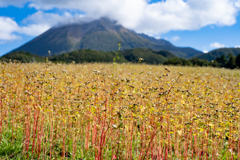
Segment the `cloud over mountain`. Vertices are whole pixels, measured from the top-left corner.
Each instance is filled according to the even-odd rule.
[[[208,25],[229,26],[236,23],[236,17],[240,9],[240,0],[185,0],[171,0],[161,1],[153,3],[149,3],[149,0],[100,0],[67,0],[69,1],[61,0],[21,0],[23,1],[15,0],[0,0],[0,6],[10,6],[8,5],[20,6],[27,5],[38,10],[37,12],[22,21],[29,22],[24,26],[20,26],[16,32],[32,35],[45,31],[56,24],[61,23],[67,20],[71,22],[80,20],[85,18],[96,19],[103,17],[108,17],[112,19],[117,20],[119,24],[121,24],[127,28],[135,30],[137,32],[154,35],[160,35],[172,30],[196,30]],[[51,13],[52,9],[67,10],[63,14]],[[16,38],[16,35],[12,34],[14,30],[6,32],[9,37]],[[74,10],[81,11],[82,13],[77,12],[75,13],[71,11]],[[27,27],[30,31],[28,32],[24,31]],[[13,21],[12,26],[16,26],[14,20]],[[5,32],[4,30],[0,28],[0,32]]]

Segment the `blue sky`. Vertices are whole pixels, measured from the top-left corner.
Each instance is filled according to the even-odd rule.
[[[139,33],[144,33],[159,38],[165,39],[177,46],[188,46],[206,52],[217,48],[226,47],[240,47],[240,0],[165,0],[90,0],[29,0],[0,0],[0,56],[26,43],[55,25],[63,23],[71,23],[79,21],[87,21],[100,18],[104,16],[118,21],[118,23]]]

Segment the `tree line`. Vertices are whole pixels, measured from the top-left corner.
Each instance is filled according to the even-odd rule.
[[[175,58],[168,60],[165,63],[164,61],[164,65],[171,65],[188,66],[204,66],[219,67],[230,68],[228,69],[240,68],[240,54],[236,56],[236,57],[231,54],[228,54],[228,56],[222,55],[214,60],[210,61],[202,59],[195,58],[189,59],[179,58]]]
[[[116,62],[119,63],[129,62],[134,63],[138,63],[139,58],[144,59],[143,63],[150,64],[162,64],[166,65],[189,66],[202,66],[221,67],[233,69],[236,68],[240,68],[240,54],[233,56],[232,54],[228,54],[228,56],[222,55],[211,61],[203,59],[195,58],[187,59],[183,58],[179,58],[167,51],[162,51],[156,52],[149,49],[141,49],[137,48],[135,49],[131,49],[120,52]],[[49,56],[48,60],[54,63],[72,63],[73,61],[77,63],[82,63],[86,62],[90,63],[95,62],[111,63],[116,56],[116,52],[110,52],[96,51],[87,49],[85,50],[80,50],[69,53],[59,55]],[[16,60],[23,63],[38,62],[46,62],[46,57],[41,57],[27,52],[21,51],[17,51],[19,52],[14,52],[0,57],[0,61],[4,61],[8,62],[11,61]]]

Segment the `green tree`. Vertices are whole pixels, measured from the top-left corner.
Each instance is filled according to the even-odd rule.
[[[236,58],[236,64],[240,69],[240,53]]]
[[[222,65],[220,66],[224,66],[228,61],[226,57],[224,56],[226,55],[221,55],[221,56],[216,58],[216,61]]]
[[[194,66],[209,66],[210,64],[208,60],[204,60],[196,58],[193,58],[189,60]]]
[[[187,66],[191,66],[192,64],[190,61],[183,58],[174,58],[169,60],[165,62],[164,61],[164,65],[172,65]]]
[[[236,57],[235,57],[231,54],[228,55],[229,59],[225,66],[227,68],[233,69],[236,68]]]

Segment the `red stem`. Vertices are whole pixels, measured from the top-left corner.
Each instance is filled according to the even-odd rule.
[[[142,159],[141,157],[140,159],[144,160],[146,156],[147,155],[151,144],[154,138],[158,132],[156,130],[156,132],[152,134],[151,139],[148,145],[147,150]]]
[[[39,117],[37,113],[36,112],[35,110],[34,117],[34,126],[33,139],[32,151],[32,155],[34,150],[35,144],[35,140],[37,128],[38,123],[38,119]]]
[[[39,130],[40,134],[38,134],[38,158],[40,156],[41,148],[41,143],[43,132],[44,127],[43,129],[44,119],[44,114],[41,119],[41,126]]]

